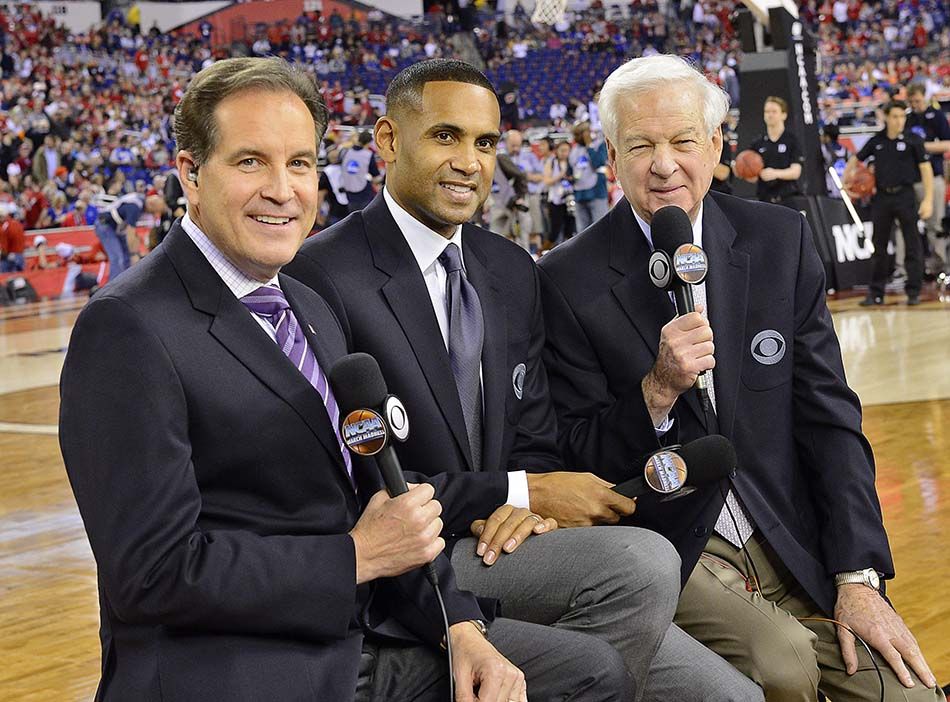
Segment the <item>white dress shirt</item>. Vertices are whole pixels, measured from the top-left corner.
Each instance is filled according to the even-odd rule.
[[[438,259],[449,243],[454,243],[458,246],[463,267],[465,263],[462,242],[462,225],[458,225],[452,237],[446,238],[423,224],[399,205],[389,193],[387,188],[383,188],[384,200],[398,227],[406,240],[423,276],[446,349],[449,343],[449,320],[446,307],[446,271]],[[513,471],[508,473],[508,487],[507,504],[517,507],[529,508],[529,498],[526,471]]]
[[[280,288],[277,276],[265,284],[246,275],[231,262],[200,229],[186,212],[181,221],[182,227],[225,284],[239,300],[264,285],[268,285]],[[259,315],[252,313],[253,317],[276,344],[276,330],[268,319]]]

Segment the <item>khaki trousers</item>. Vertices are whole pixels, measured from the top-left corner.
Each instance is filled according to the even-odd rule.
[[[861,644],[857,644],[859,669],[852,677],[847,675],[833,624],[799,619],[825,616],[784,566],[758,530],[740,551],[717,535],[713,535],[685,587],[674,620],[682,629],[720,655],[762,687],[768,702],[816,701],[818,689],[833,702],[876,701],[880,699],[880,683],[871,660]],[[911,670],[916,686],[910,689],[904,688],[884,659],[875,652],[875,659],[884,676],[886,702],[944,702],[941,690],[927,688]],[[750,561],[758,575],[760,593],[753,591]]]

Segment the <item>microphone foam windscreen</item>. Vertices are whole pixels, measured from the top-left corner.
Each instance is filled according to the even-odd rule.
[[[678,452],[686,463],[688,474],[687,484],[695,486],[713,483],[728,475],[731,471],[737,467],[737,458],[734,447],[729,439],[721,435],[715,434],[697,439],[684,445]]]
[[[375,357],[365,353],[353,353],[339,359],[333,366],[329,374],[330,383],[342,416],[358,408],[376,408],[381,406],[388,392],[386,383]]]
[[[668,205],[658,210],[653,214],[651,222],[651,233],[654,249],[664,251],[672,258],[678,247],[693,242],[693,235],[692,226],[686,211],[675,205]]]

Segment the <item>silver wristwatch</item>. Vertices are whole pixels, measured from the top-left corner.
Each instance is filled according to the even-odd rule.
[[[862,570],[837,573],[834,577],[834,583],[836,587],[848,583],[862,584],[876,591],[880,590],[880,579],[877,571],[872,568],[867,568]]]

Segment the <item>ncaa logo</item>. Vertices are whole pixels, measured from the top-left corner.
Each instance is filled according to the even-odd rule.
[[[341,432],[344,442],[352,452],[366,456],[377,454],[387,444],[387,432],[386,425],[382,417],[372,410],[366,409],[357,409],[348,414],[342,423]]]
[[[526,373],[526,367],[524,363],[519,363],[513,370],[512,376],[513,390],[518,400],[523,399],[523,389]]]
[[[750,350],[753,357],[758,363],[765,365],[773,365],[779,363],[783,358],[785,354],[787,345],[782,335],[774,330],[768,329],[760,332],[752,339]]]

